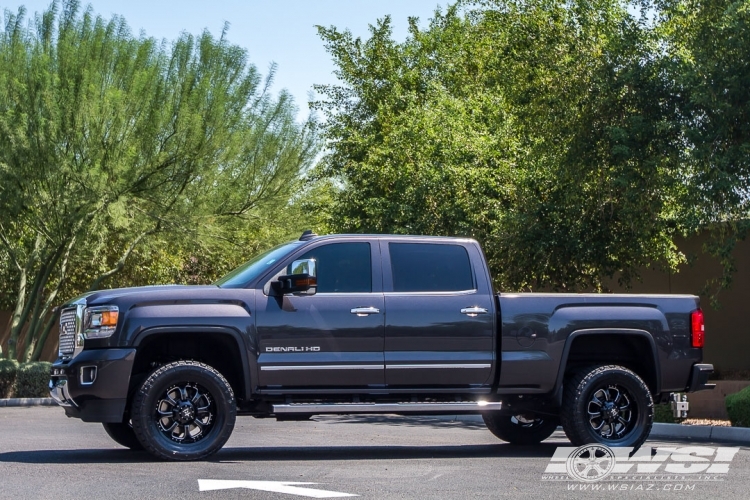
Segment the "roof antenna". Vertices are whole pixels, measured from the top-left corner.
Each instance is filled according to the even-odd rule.
[[[312,239],[318,236],[318,235],[311,230],[305,230],[299,239],[301,241],[307,241]]]

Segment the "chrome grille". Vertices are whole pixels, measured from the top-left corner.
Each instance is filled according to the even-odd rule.
[[[75,348],[76,326],[76,308],[68,308],[70,309],[65,309],[61,312],[59,334],[59,355],[64,356],[73,355]]]

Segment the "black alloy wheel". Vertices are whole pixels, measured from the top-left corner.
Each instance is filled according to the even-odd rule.
[[[203,459],[215,453],[225,444],[232,432],[236,417],[236,401],[231,387],[224,377],[214,368],[196,361],[179,361],[157,368],[143,383],[134,398],[131,413],[134,432],[143,447],[158,458],[169,460],[196,460]]]
[[[575,446],[593,443],[598,443],[606,445],[639,448],[649,435],[653,422],[653,401],[650,390],[643,380],[634,372],[621,366],[609,365],[588,368],[577,372],[567,380],[564,390],[561,422],[566,435]]]
[[[164,436],[176,442],[185,444],[196,443],[209,434],[214,424],[217,410],[208,390],[197,384],[184,382],[168,388],[157,402],[154,417],[160,430]]]
[[[636,408],[632,397],[625,387],[611,384],[596,391],[590,395],[587,410],[589,423],[593,430],[605,439],[612,440],[620,439],[632,431],[637,419],[635,412]]]

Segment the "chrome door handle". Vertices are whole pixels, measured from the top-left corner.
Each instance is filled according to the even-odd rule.
[[[475,306],[473,307],[463,308],[459,311],[463,314],[473,317],[477,316],[479,314],[484,314],[488,312],[489,311],[485,308]]]
[[[367,316],[371,314],[377,314],[381,311],[378,308],[374,307],[357,307],[359,308],[354,308],[349,311],[353,314],[355,314],[358,316]]]

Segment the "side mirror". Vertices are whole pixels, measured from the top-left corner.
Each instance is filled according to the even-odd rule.
[[[315,259],[301,259],[293,262],[291,266],[291,274],[279,276],[277,280],[271,283],[273,292],[281,295],[292,293],[306,293],[311,295],[315,293],[317,288],[316,263]]]

